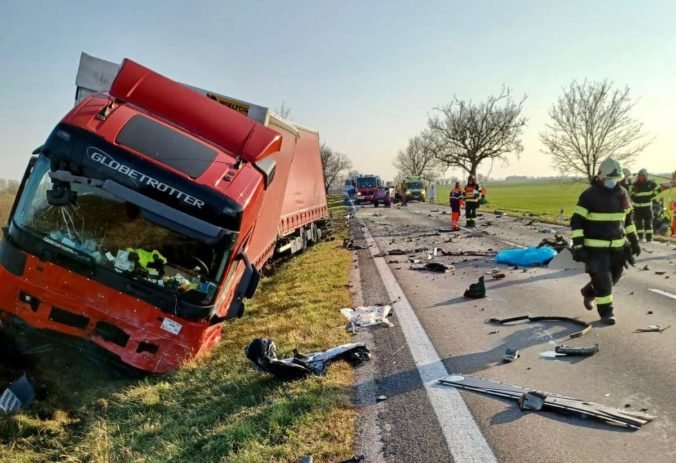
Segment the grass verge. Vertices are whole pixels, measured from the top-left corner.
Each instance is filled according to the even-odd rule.
[[[354,446],[355,413],[350,398],[354,377],[351,367],[343,363],[332,364],[326,376],[290,383],[284,383],[254,370],[243,354],[244,347],[255,337],[269,337],[277,343],[280,356],[289,356],[294,346],[303,351],[321,350],[349,341],[338,308],[351,305],[348,283],[350,264],[349,252],[336,248],[336,242],[322,243],[280,266],[273,275],[266,277],[242,319],[226,324],[222,341],[210,354],[189,363],[173,374],[136,380],[117,377],[109,371],[97,370],[75,353],[57,347],[35,363],[34,369],[39,377],[40,400],[29,410],[9,417],[0,416],[0,462],[20,463],[52,461],[76,462],[298,462],[304,454],[312,454],[317,461],[331,461],[349,458]]]

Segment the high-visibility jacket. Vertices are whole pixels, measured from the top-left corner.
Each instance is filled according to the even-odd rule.
[[[647,180],[641,183],[636,182],[632,185],[631,192],[631,199],[634,208],[646,208],[651,207],[652,201],[661,191],[660,187],[652,180]]]
[[[462,204],[464,198],[462,189],[458,187],[459,188],[455,188],[451,191],[449,199],[450,205],[454,210],[459,210]]]
[[[480,188],[478,184],[471,185],[467,184],[464,190],[464,195],[465,201],[468,205],[471,204],[478,204],[480,195]]]
[[[601,183],[595,183],[581,194],[570,223],[574,245],[581,245],[594,248],[623,248],[626,236],[630,241],[638,240],[634,223],[631,205],[628,193],[622,186],[618,185],[612,189],[605,188]]]

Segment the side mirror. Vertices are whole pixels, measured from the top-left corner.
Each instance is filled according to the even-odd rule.
[[[258,170],[263,174],[264,178],[264,184],[266,189],[270,186],[274,178],[276,170],[276,163],[271,157],[267,157],[259,161],[254,164],[257,170]]]

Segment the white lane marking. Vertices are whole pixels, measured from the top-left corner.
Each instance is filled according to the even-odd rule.
[[[450,452],[456,462],[472,462],[493,463],[498,462],[457,389],[439,384],[438,380],[445,377],[449,374],[404,293],[384,259],[373,259],[391,301],[399,300],[393,304],[397,317],[433,409],[436,415]],[[358,219],[364,227],[363,233],[372,257],[380,252],[374,240],[362,220]]]
[[[649,291],[662,295],[669,298],[676,299],[676,295],[659,289],[649,288]]]

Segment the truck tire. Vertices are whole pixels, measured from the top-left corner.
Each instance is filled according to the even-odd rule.
[[[376,201],[374,201],[374,207],[378,208],[376,207],[378,207],[378,202]]]

